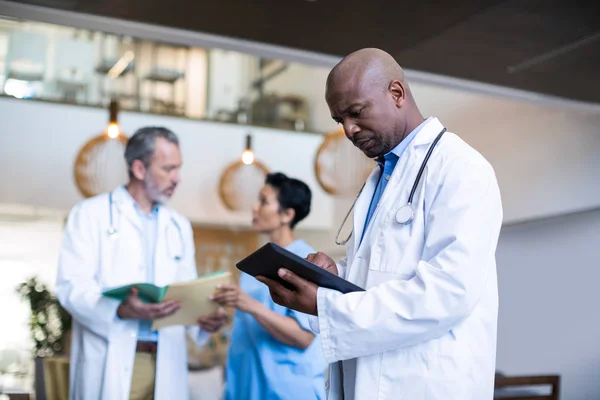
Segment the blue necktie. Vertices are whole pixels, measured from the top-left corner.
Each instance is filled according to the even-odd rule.
[[[385,189],[394,169],[398,159],[398,156],[392,153],[385,155],[385,161],[382,168],[381,164],[378,164],[382,170],[378,183],[373,195],[369,208],[361,238],[361,243],[368,226],[371,219],[377,207],[379,201]]]

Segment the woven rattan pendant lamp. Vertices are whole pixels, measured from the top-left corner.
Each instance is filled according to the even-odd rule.
[[[314,169],[317,181],[324,191],[332,195],[343,197],[356,195],[375,166],[375,162],[352,144],[344,135],[343,127],[326,135],[316,154],[314,164]]]
[[[77,188],[83,197],[91,197],[113,189],[117,186],[127,182],[127,166],[124,157],[124,152],[128,137],[121,132],[117,119],[118,115],[118,101],[112,100],[109,107],[109,122],[104,132],[93,138],[82,146],[76,158],[74,165],[74,177]]]
[[[240,159],[228,165],[221,176],[219,184],[219,195],[224,205],[231,211],[251,211],[252,206],[257,200],[258,194],[265,181],[266,175],[270,172],[266,166],[256,159],[254,152],[252,150],[252,135],[246,135],[246,147]]]

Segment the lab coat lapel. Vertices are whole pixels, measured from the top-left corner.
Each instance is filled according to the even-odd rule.
[[[353,233],[354,237],[353,244],[354,245],[353,254],[356,254],[361,242],[360,239],[363,233],[365,221],[367,216],[371,200],[377,185],[380,172],[380,168],[377,164],[368,178],[362,191],[356,202],[353,214]]]
[[[413,140],[405,152],[401,156],[396,165],[386,188],[381,197],[372,217],[371,222],[375,220],[382,209],[388,209],[391,205],[389,203],[397,198],[397,190],[402,191],[402,196],[408,200],[409,194],[424,157],[418,159],[414,150],[421,146],[430,145],[443,127],[436,117],[434,118],[426,124]]]
[[[125,188],[119,187],[113,191],[113,198],[114,206],[120,214],[126,218],[141,234],[142,230],[141,222],[139,216],[134,208],[134,204],[132,199],[128,195]],[[119,229],[119,224],[117,221],[118,216],[113,215],[117,229]]]
[[[413,140],[407,150],[402,156],[393,172],[389,183],[372,217],[370,225],[374,221],[390,195],[389,192],[397,189],[398,184],[406,186],[405,191],[410,192],[413,183],[407,183],[410,175],[408,166],[414,163],[413,151],[415,147],[431,144],[435,138],[444,127],[437,118],[432,118],[422,129]],[[356,255],[360,246],[366,218],[374,192],[375,191],[380,173],[380,168],[376,166],[369,177],[361,194],[356,204],[354,215],[354,228],[355,236],[353,241],[354,245],[353,254]],[[406,197],[408,200],[408,193]]]
[[[408,149],[426,145],[430,145],[441,131],[444,127],[438,118],[432,118],[422,129],[419,133],[414,139]]]

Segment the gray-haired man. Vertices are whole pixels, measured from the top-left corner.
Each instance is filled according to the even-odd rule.
[[[165,398],[187,399],[188,395],[187,373],[186,328],[174,325],[151,332],[152,321],[173,314],[180,306],[171,300],[155,304],[144,303],[134,290],[124,302],[102,297],[101,292],[107,288],[148,281],[161,287],[177,281],[196,279],[195,251],[191,224],[186,218],[163,204],[170,199],[180,181],[181,157],[178,138],[170,130],[160,127],[146,127],[137,131],[126,144],[125,156],[129,169],[129,183],[112,191],[83,201],[73,208],[69,217],[60,254],[56,291],[60,302],[74,316],[70,379],[70,399],[108,399],[113,400]],[[201,342],[224,324],[227,315],[222,311],[198,321],[204,332],[200,331],[198,326],[187,327],[189,333]]]

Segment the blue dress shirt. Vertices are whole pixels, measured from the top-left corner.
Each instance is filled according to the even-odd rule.
[[[140,219],[143,235],[144,264],[146,269],[146,282],[150,283],[154,283],[155,255],[156,240],[158,227],[158,219],[159,205],[155,206],[149,214],[145,214],[138,206],[134,199],[125,188],[122,188],[127,196],[128,200],[132,201],[135,209]],[[157,342],[158,338],[158,331],[151,331],[152,321],[140,320],[138,334],[138,341],[146,341]]]
[[[361,243],[363,238],[372,217],[376,209],[380,199],[383,194],[388,182],[399,159],[417,134],[427,123],[427,122],[434,117],[429,117],[418,126],[395,147],[389,152],[385,154],[382,158],[378,158],[377,162],[380,168],[381,172],[379,179],[370,204],[361,237]]]

